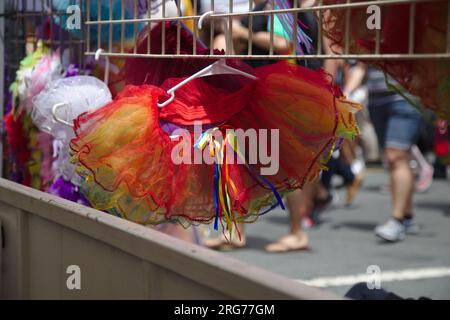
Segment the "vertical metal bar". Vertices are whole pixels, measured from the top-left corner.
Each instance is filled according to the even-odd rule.
[[[138,5],[137,1],[139,0],[134,0],[134,9],[133,18],[136,19],[137,19],[138,15]],[[136,40],[137,38],[137,24],[135,21],[133,24],[133,40]],[[133,51],[136,55],[137,51],[137,45],[134,45],[133,47]]]
[[[26,52],[30,50],[29,45],[29,40],[26,39],[29,38],[29,31],[28,22],[26,19],[26,8],[27,6],[25,1],[23,0],[22,0],[21,13],[22,13],[21,22],[23,26],[25,42],[24,41],[25,45],[28,44],[26,50]]]
[[[111,53],[112,51],[112,43],[113,29],[113,25],[111,22],[109,25],[109,35],[108,48],[108,52]],[[113,6],[112,0],[109,0],[109,20],[112,20],[113,16],[112,8]]]
[[[24,43],[26,50],[25,48],[26,54],[28,49],[27,50],[28,42],[27,40],[28,36],[28,31],[26,23],[25,15],[26,11],[26,4],[25,0],[22,0],[22,5],[21,9],[22,13],[22,19],[21,17],[23,27],[24,37]]]
[[[60,48],[60,60],[61,66],[63,62],[64,44],[64,30],[62,26],[60,28],[60,42],[59,40]],[[70,40],[69,38],[69,42],[68,46],[69,50],[69,56],[70,54],[71,48],[70,44]],[[70,37],[70,30],[68,30],[69,35]],[[70,56],[69,59],[69,64],[71,60],[70,61]],[[58,14],[58,13],[59,12],[55,13]]]
[[[150,54],[151,52],[151,24],[153,24],[149,21],[147,25],[148,30],[147,37],[147,54]],[[151,6],[152,2],[153,1],[149,0],[147,2],[147,13],[149,20],[151,17],[151,13],[152,9]]]
[[[125,24],[123,21],[125,18],[125,5],[124,1],[122,1],[121,6],[121,21],[122,19],[121,26],[121,45],[120,47],[121,53],[124,53],[124,46],[125,28]]]
[[[319,9],[318,12],[318,28],[317,43],[317,47],[316,54],[319,54],[319,56],[322,52],[322,40],[323,42],[322,36],[323,18],[323,13],[322,9]],[[318,4],[320,8],[322,6],[323,0],[319,0]]]
[[[181,23],[179,19],[177,19],[177,37],[176,50],[176,54],[179,55],[180,53],[180,33]],[[181,17],[182,16],[181,7],[181,0],[177,0],[179,1],[176,1],[177,9],[177,18]]]
[[[193,19],[193,55],[196,55],[197,50],[197,46],[198,28],[198,19]],[[197,5],[198,1],[194,0],[193,3],[193,15],[196,16],[197,16],[198,12],[198,7]]]
[[[83,32],[84,30],[83,26],[84,20],[83,14],[84,16],[83,9],[80,10],[82,10],[82,11],[80,19],[81,19],[80,28],[81,39],[78,43],[76,55],[75,59],[77,59],[77,64],[80,74],[82,73],[82,70],[84,70],[82,63],[83,63],[82,59],[83,53],[83,48],[84,40],[82,39],[86,39],[86,38]],[[83,8],[83,2],[80,3],[81,7],[82,8]]]
[[[53,49],[53,36],[54,38],[53,29],[53,9],[52,5],[48,6],[50,7],[50,39],[49,38],[50,46],[49,44],[51,52]]]
[[[99,23],[97,25],[97,49],[100,49],[101,47],[101,26],[103,26]],[[101,21],[101,1],[98,1],[97,20],[99,22]]]
[[[450,53],[450,2],[448,2],[447,19],[447,37],[446,42],[447,40],[446,47],[446,52],[449,53]]]
[[[14,37],[12,37],[16,40],[19,38],[18,33],[20,29],[20,25],[19,18],[16,17],[14,20],[15,22],[15,27],[13,33],[14,33]],[[19,55],[20,46],[18,41],[16,41],[15,47],[15,52],[14,57],[15,65],[17,65],[20,58]],[[16,12],[18,12],[18,3],[15,11]]]
[[[90,52],[90,24],[87,24],[86,37],[86,51],[89,52]],[[90,1],[92,0],[87,0],[87,5],[86,12],[87,10],[86,18],[86,22],[90,22]]]
[[[16,27],[14,30],[14,40],[19,40],[20,34],[20,30],[22,30],[22,33],[26,32],[25,27],[23,24],[21,19],[16,17],[15,19],[16,23]],[[15,61],[15,67],[19,66],[20,59],[23,57],[20,57],[23,52],[24,49],[25,51],[25,43],[21,44],[24,46],[21,49],[21,45],[19,41],[16,41],[16,54],[14,55]],[[20,11],[19,10],[19,4],[17,1],[17,5],[16,12]],[[44,3],[44,0],[42,0],[42,3]]]
[[[351,13],[351,9],[349,8],[346,9],[345,22],[345,36],[344,49],[344,53],[347,54],[349,53],[350,37],[350,31]],[[347,3],[351,3],[351,0],[347,0]]]
[[[69,63],[72,63],[73,61],[72,59],[75,52],[76,51],[74,51],[76,47],[73,43],[73,40],[72,35],[70,31],[68,31],[68,43],[67,47],[68,49],[68,53]],[[63,48],[63,44],[61,44],[61,57],[62,59]],[[61,37],[61,41],[63,41],[63,37]]]
[[[228,19],[228,34],[224,35],[226,36],[226,54],[228,55],[232,55],[234,50],[233,49],[233,38],[232,34],[233,30],[232,25],[233,20],[232,16],[229,16]],[[229,0],[229,13],[233,13],[233,0]]]
[[[269,55],[273,55],[273,51],[274,33],[274,15],[272,12],[270,15],[270,40],[269,51]],[[275,1],[273,0],[271,1],[272,7],[273,10],[275,6]]]
[[[22,0],[22,19],[21,17],[22,22],[24,35],[23,33],[24,39],[25,54],[28,54],[28,43],[29,43],[27,39],[28,37],[28,31],[25,17],[26,9],[26,4],[25,0]]]
[[[214,51],[214,36],[215,30],[214,23],[215,23],[214,19],[210,19],[210,54],[212,55]],[[215,8],[214,7],[214,0],[210,0],[210,10],[214,12]]]
[[[162,31],[161,48],[161,54],[164,55],[165,53],[165,46],[166,30],[166,26],[165,21],[162,21]],[[162,17],[165,18],[166,16],[166,0],[162,0]]]
[[[32,10],[34,17],[33,22],[34,20],[33,30],[36,30],[37,28],[37,19],[36,4],[36,0],[33,0],[32,6]],[[33,50],[36,50],[37,43],[36,38],[36,34],[33,34]]]
[[[415,2],[410,4],[410,9],[409,24],[409,28],[408,47],[408,51],[409,55],[414,53],[415,39],[415,22],[416,8],[416,4]]]
[[[250,56],[252,55],[252,51],[253,47],[252,48],[253,40],[253,17],[252,15],[248,15],[249,26],[248,27],[248,51],[247,55]],[[249,12],[252,12],[253,10],[253,1],[251,0],[249,0]]]
[[[80,42],[78,54],[78,66],[80,74],[84,74],[85,72],[85,61],[84,57],[85,47],[85,42],[84,40]],[[81,26],[80,34],[82,35],[82,39],[88,39],[86,33],[85,35],[86,29],[84,24],[86,20],[85,6],[84,8],[85,2],[85,0],[81,1],[81,21],[80,28]]]
[[[5,22],[6,18],[0,18],[0,40],[1,38],[0,45],[0,123],[4,124],[3,123],[4,107],[5,104],[4,93],[5,65],[4,57],[5,49]],[[0,137],[0,177],[3,177],[3,136],[2,134]],[[0,0],[0,15],[5,14],[5,2]]]
[[[47,0],[42,0],[41,14],[41,22],[44,22],[45,20],[46,15],[47,13],[45,12],[44,5],[44,1],[45,1]],[[51,19],[51,15],[49,18]],[[48,45],[47,42],[46,45]]]
[[[297,35],[298,17],[298,13],[299,12],[295,11],[293,17],[292,43],[292,53],[295,54],[297,53]],[[298,6],[298,0],[294,0],[293,3],[293,8],[297,8]]]
[[[380,30],[378,29],[376,29],[375,47],[375,54],[379,54],[380,52]]]

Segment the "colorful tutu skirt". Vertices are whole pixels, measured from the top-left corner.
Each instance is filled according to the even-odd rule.
[[[450,59],[434,59],[400,60],[396,59],[392,60],[379,59],[375,60],[368,60],[367,62],[378,67],[397,81],[401,85],[400,94],[404,90],[420,98],[423,107],[431,109],[440,117],[444,119],[450,119]],[[417,54],[434,54],[446,52],[447,17],[449,1],[438,1],[421,2],[415,3],[413,52]],[[407,54],[409,50],[409,36],[410,30],[409,21],[411,4],[397,4],[380,6],[381,21],[379,54]],[[376,45],[377,29],[370,30],[367,26],[367,21],[370,15],[366,12],[367,6],[351,9],[350,20],[351,25],[350,34],[349,53],[356,54],[375,54]],[[324,19],[325,33],[332,41],[332,50],[339,51],[345,46],[345,32],[346,10],[335,9]],[[345,1],[333,0],[325,0],[324,4],[346,3]]]
[[[217,75],[193,80],[176,91],[175,99],[163,109],[156,105],[168,98],[166,91],[185,78],[172,78],[165,81],[161,87],[150,85],[135,86],[129,85],[110,103],[95,111],[82,114],[74,122],[75,137],[71,143],[73,158],[83,179],[82,188],[90,204],[97,209],[118,213],[125,218],[143,224],[156,224],[167,221],[177,221],[184,225],[214,222],[216,229],[219,223],[228,230],[237,223],[256,221],[256,217],[279,205],[283,206],[281,198],[287,193],[302,186],[306,181],[314,179],[324,167],[329,155],[342,138],[352,138],[357,132],[354,115],[360,106],[346,100],[339,89],[332,85],[328,75],[285,62],[254,69],[257,80],[251,80],[235,75]],[[242,86],[234,88],[222,81],[223,77],[234,77]],[[267,160],[269,155],[273,161],[269,164]]]

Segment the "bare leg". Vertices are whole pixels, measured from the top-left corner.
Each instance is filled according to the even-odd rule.
[[[330,193],[324,186],[320,181],[318,181],[315,194],[316,198],[316,200],[323,201],[327,201],[328,198],[329,200],[330,194]]]
[[[367,108],[365,107],[357,113],[356,117],[358,125],[360,129],[361,133],[359,137],[360,143],[363,149],[366,161],[376,161],[380,160],[380,152],[378,143],[378,139],[373,125],[370,120],[370,116]]]
[[[287,196],[286,201],[290,217],[291,226],[290,227],[290,233],[295,234],[302,233],[302,222],[303,218],[311,212],[313,208],[314,204],[314,200],[321,182],[317,179],[314,183],[306,183],[302,190],[297,190],[291,193]]]
[[[427,191],[431,186],[433,179],[434,168],[427,161],[420,150],[416,145],[411,146],[411,155],[413,159],[417,161],[419,171],[419,175],[415,182],[415,191],[421,193]]]
[[[265,250],[269,252],[283,252],[297,250],[303,250],[308,248],[308,239],[307,235],[302,228],[302,218],[312,210],[315,193],[316,192],[319,181],[315,181],[317,182],[306,184],[302,190],[297,190],[289,194],[286,199],[286,203],[289,211],[290,219],[290,230],[289,234],[266,246]]]
[[[218,35],[214,38],[213,48],[216,49],[223,50],[221,49],[226,50],[226,38],[224,34],[223,33]]]
[[[417,163],[421,169],[429,165],[427,161],[420,150],[417,146],[418,145],[413,145],[411,148],[411,155],[417,162]]]
[[[296,190],[287,196],[286,201],[287,207],[289,212],[290,220],[290,234],[296,234],[302,231],[302,217],[305,209],[302,205],[302,190]]]
[[[221,231],[220,234],[213,238],[204,240],[203,245],[211,249],[222,250],[229,250],[241,248],[245,247],[246,243],[246,239],[244,231],[244,224],[236,224],[239,229],[239,233],[233,225],[233,229],[231,237],[231,242],[229,232],[225,232],[225,236]],[[240,238],[239,236],[240,232]]]
[[[179,225],[171,224],[165,224],[163,225],[159,225],[154,227],[154,229],[164,233],[183,240],[189,242],[193,243],[195,242],[193,229],[189,228],[190,229],[186,229]]]
[[[412,206],[412,200],[414,185],[414,180],[413,173],[409,165],[410,153],[409,151],[387,148],[385,152],[386,159],[388,163],[391,182],[393,207],[392,210],[392,214],[394,218],[401,220],[405,217],[405,213],[410,213]]]
[[[347,164],[351,165],[356,158],[355,148],[356,144],[355,141],[345,140],[344,141],[340,149],[341,155],[342,160],[346,162]]]

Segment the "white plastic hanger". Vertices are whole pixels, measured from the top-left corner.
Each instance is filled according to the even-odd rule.
[[[104,82],[107,86],[108,85],[109,79],[110,61],[108,56],[104,56],[105,60],[104,80]],[[99,48],[95,53],[95,60],[98,61],[100,57],[100,56],[104,51],[103,49]]]
[[[165,107],[173,101],[175,97],[175,91],[183,86],[189,82],[197,78],[206,76],[222,74],[231,74],[240,75],[254,80],[258,79],[256,77],[250,74],[234,68],[227,65],[225,59],[221,59],[206,67],[168,90],[167,92],[170,96],[170,98],[164,102],[156,104],[161,108]]]
[[[227,19],[225,18],[221,18],[225,20],[221,21],[226,23],[223,24],[225,39],[226,37],[226,53],[231,55],[232,51],[232,41],[231,32],[228,30],[232,27],[228,24],[231,22]],[[208,11],[203,14],[200,17],[198,21],[198,29],[201,30],[203,26],[203,21],[210,16],[216,12],[213,11]]]
[[[69,127],[73,127],[73,123],[70,122],[66,120],[60,118],[57,113],[60,108],[65,107],[66,107],[65,114],[66,112],[66,116],[68,116],[68,109],[66,109],[70,107],[70,104],[66,102],[56,103],[52,108],[52,112],[53,120]],[[110,64],[109,57],[105,55],[105,59],[104,82],[108,86],[110,68]],[[100,58],[100,56],[104,51],[103,49],[99,48],[95,53],[95,59],[97,62]]]
[[[66,102],[62,102],[54,105],[53,104],[52,111],[53,120],[69,127],[73,127],[74,126],[73,123],[72,123],[67,120],[61,119],[58,115],[58,110],[63,107],[68,107],[65,109],[66,117],[69,118],[69,113],[68,115],[69,110],[68,109],[70,106],[70,104]]]
[[[214,11],[208,11],[201,15],[201,16],[198,21],[198,29],[201,30],[202,28],[203,23],[204,19],[213,14],[214,14]]]

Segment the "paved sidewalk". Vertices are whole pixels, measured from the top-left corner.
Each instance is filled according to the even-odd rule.
[[[328,290],[343,294],[350,288],[353,282],[364,280],[367,268],[372,265],[379,266],[382,272],[382,286],[404,297],[413,297],[426,296],[436,299],[450,299],[450,180],[436,180],[428,193],[415,195],[415,210],[417,221],[423,229],[420,235],[407,237],[404,242],[393,244],[382,243],[373,235],[373,230],[378,223],[383,222],[389,217],[390,203],[390,196],[379,191],[379,187],[388,183],[388,176],[381,170],[374,170],[366,177],[362,190],[351,207],[343,207],[344,190],[337,191],[341,201],[322,215],[322,222],[319,226],[308,231],[312,250],[308,252],[300,252],[276,254],[266,254],[263,249],[265,245],[283,235],[288,229],[288,213],[280,210],[274,211],[260,218],[257,223],[247,226],[248,248],[224,253],[294,279],[308,280],[317,286],[324,286]]]

